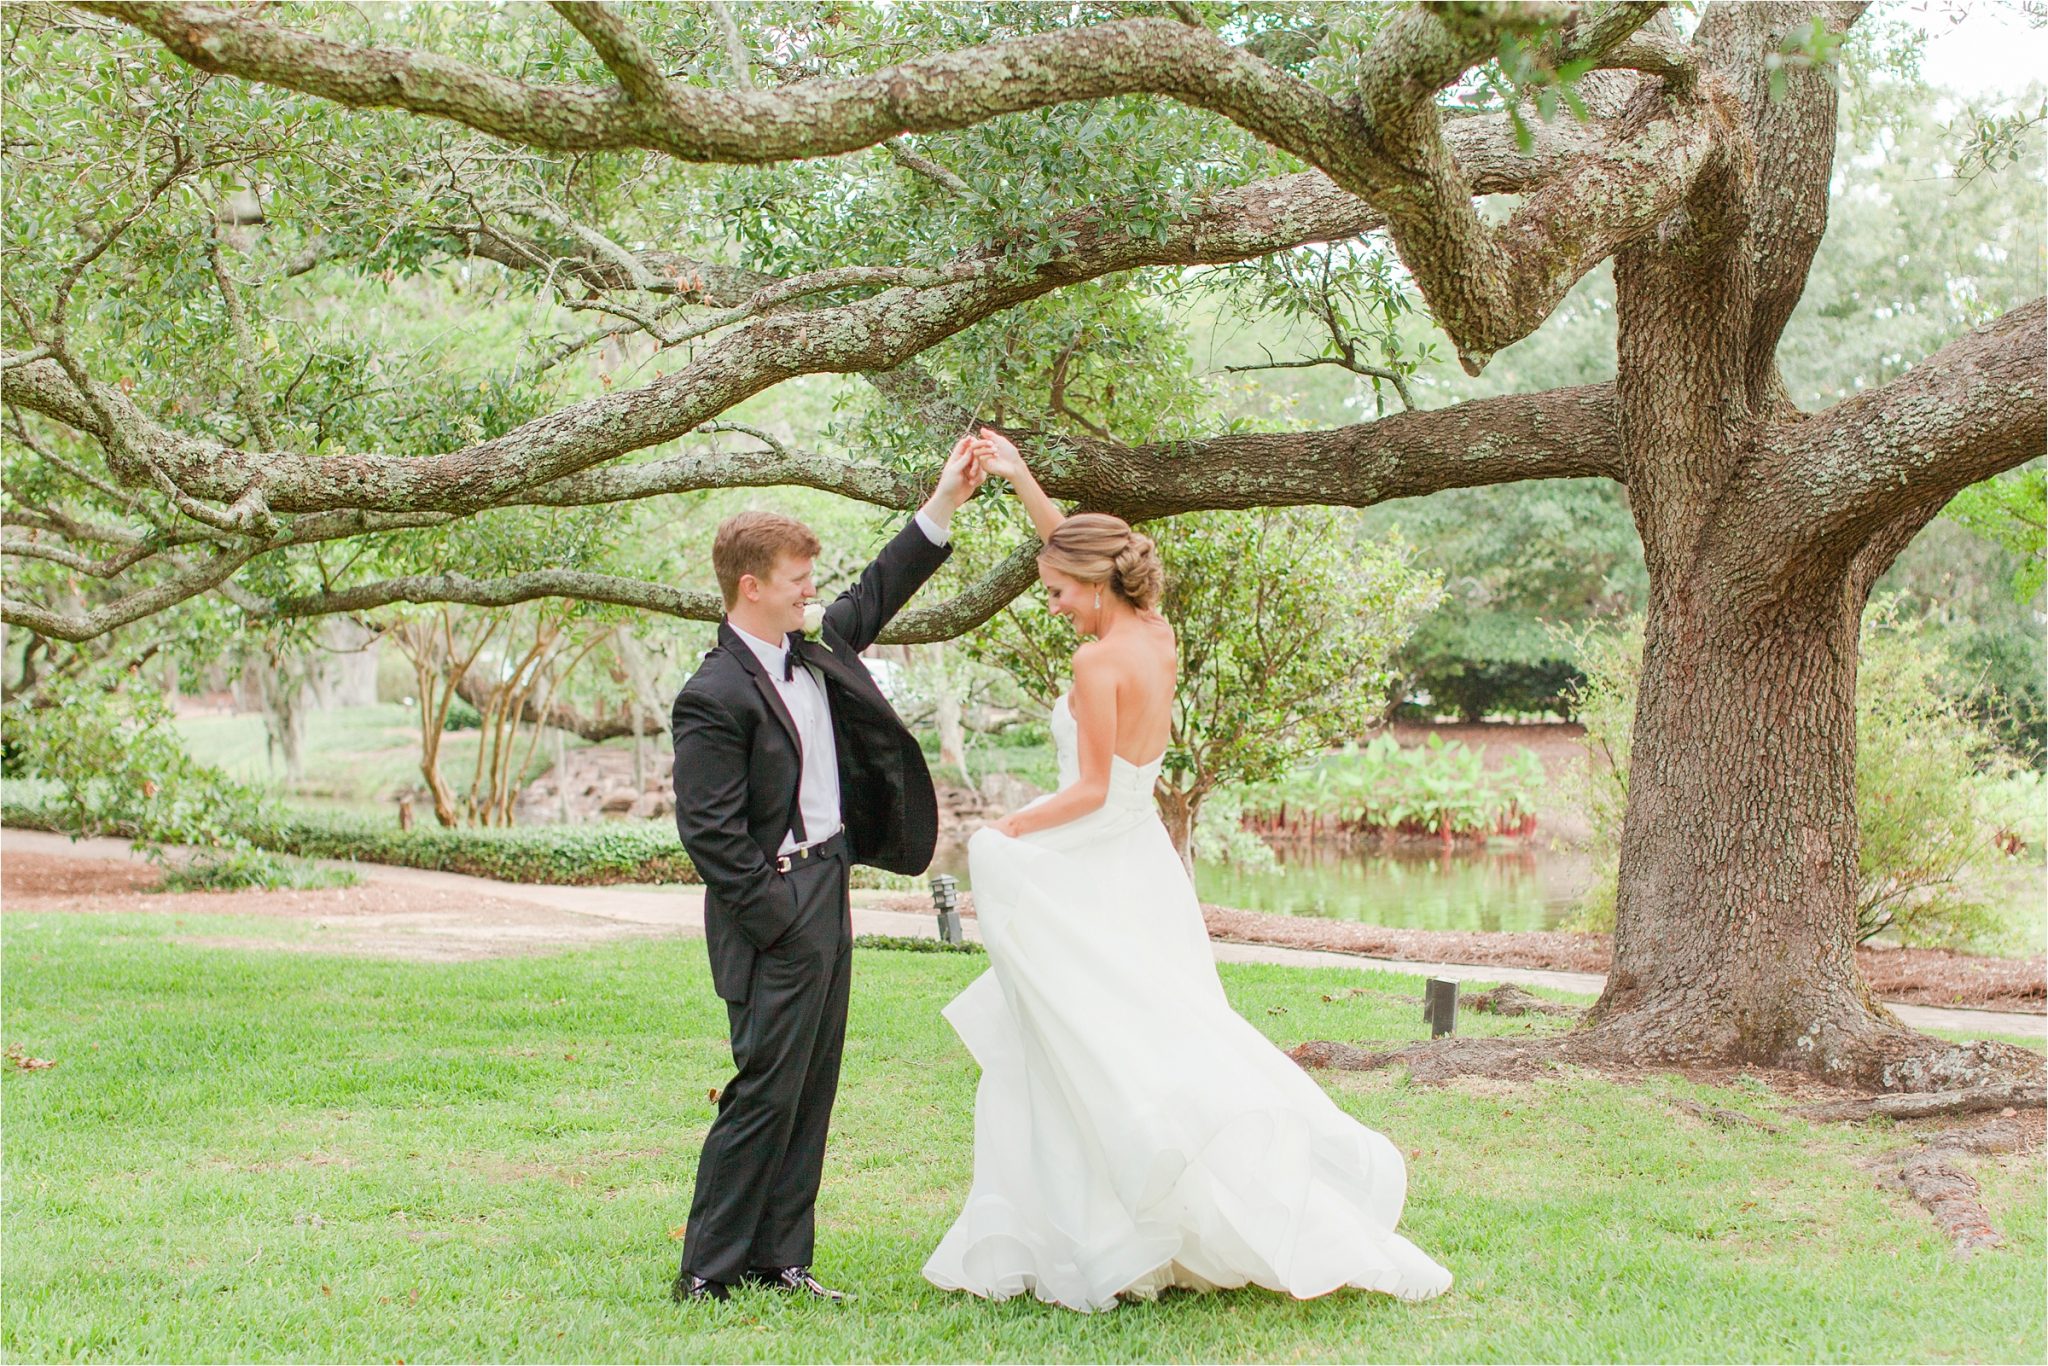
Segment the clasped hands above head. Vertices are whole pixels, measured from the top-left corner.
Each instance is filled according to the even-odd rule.
[[[983,425],[976,433],[962,437],[955,447],[956,454],[964,449],[972,461],[977,482],[992,474],[1012,481],[1026,468],[1017,449],[1009,438]]]

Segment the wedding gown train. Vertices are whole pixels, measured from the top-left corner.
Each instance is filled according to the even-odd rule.
[[[1446,1290],[1451,1275],[1394,1230],[1405,1200],[1405,1163],[1392,1143],[1339,1110],[1311,1078],[1227,1004],[1196,898],[1151,795],[1161,761],[1140,765],[1115,757],[1102,810],[1017,840],[983,829],[968,844],[978,923],[992,966],[943,1011],[979,1064],[973,1180],[964,1209],[923,1269],[933,1284],[999,1300],[1028,1291],[1041,1300],[1091,1312],[1175,1286],[1206,1290],[1253,1284],[1304,1299],[1349,1286],[1420,1300]],[[1063,786],[1076,778],[1075,726],[1063,696],[1051,715]]]

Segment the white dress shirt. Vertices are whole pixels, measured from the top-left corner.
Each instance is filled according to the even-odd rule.
[[[799,789],[799,809],[806,834],[800,845],[793,831],[786,834],[777,854],[787,854],[800,847],[818,843],[834,835],[841,827],[841,795],[829,701],[822,682],[807,665],[796,669],[792,678],[784,679],[788,640],[766,641],[734,625],[733,630],[761,662],[796,727],[802,755]],[[934,545],[946,545],[950,533],[920,510],[914,521]]]

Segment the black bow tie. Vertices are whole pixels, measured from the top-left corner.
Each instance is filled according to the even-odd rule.
[[[793,645],[785,649],[785,657],[783,679],[786,683],[794,680],[796,668],[796,651]]]

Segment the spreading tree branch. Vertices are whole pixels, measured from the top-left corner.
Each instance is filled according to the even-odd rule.
[[[1684,193],[1719,128],[1701,100],[1672,97],[1663,113],[1668,126],[1616,148],[1562,196],[1572,208],[1533,233],[1529,218],[1495,233],[1477,216],[1471,184],[1445,137],[1435,94],[1496,51],[1503,33],[1529,33],[1564,10],[1551,5],[1442,4],[1400,12],[1360,63],[1356,100],[1340,101],[1210,32],[1172,19],[1143,18],[1046,33],[905,62],[876,72],[760,90],[715,91],[654,79],[649,60],[611,10],[563,6],[623,83],[617,90],[532,85],[429,53],[345,44],[268,22],[251,9],[93,0],[84,6],[137,27],[201,69],[273,83],[356,107],[396,107],[453,120],[516,143],[560,152],[640,147],[691,161],[757,164],[849,152],[909,133],[948,131],[1059,103],[1144,93],[1168,96],[1214,112],[1327,173],[1337,184],[1382,209],[1401,255],[1468,368],[1476,371],[1496,350],[1528,334],[1578,277],[1620,243],[1652,229]],[[1659,4],[1610,4],[1564,37],[1573,54],[1597,61],[1660,11]]]
[[[552,0],[551,8],[573,26],[599,56],[629,99],[641,104],[660,105],[667,82],[651,49],[642,41],[611,5],[597,0]]]
[[[1887,526],[1904,526],[1906,538],[1965,487],[2048,452],[2048,392],[2042,381],[2043,356],[2048,353],[2048,300],[2036,299],[1959,338],[1886,385],[1854,396],[1819,414],[1769,429],[1754,478],[1744,480],[1716,521],[1723,534],[1755,537],[1757,527],[1772,528],[1771,545],[1758,547],[1756,592],[1774,592],[1793,580],[1821,582],[1841,573]]]
[[[1534,478],[1619,476],[1621,459],[1611,384],[1489,399],[1322,432],[1224,435],[1204,441],[1131,446],[1066,437],[1031,452],[1049,493],[1083,507],[1113,511],[1135,522],[1199,509],[1340,503],[1359,506],[1446,489]],[[284,617],[363,612],[395,602],[455,602],[497,607],[552,595],[620,605],[698,620],[715,620],[723,608],[714,595],[585,571],[544,570],[488,581],[455,574],[411,575],[270,602],[236,595],[255,615]],[[13,599],[0,603],[0,619],[67,640],[85,640],[220,584],[240,565],[267,548],[446,520],[445,514],[373,515],[358,511],[297,518],[279,540],[215,547],[212,560],[94,613],[69,615]],[[952,601],[902,615],[883,640],[905,644],[946,639],[979,625],[1033,581],[1036,545],[1026,545]],[[869,491],[900,507],[914,502],[915,491],[901,477],[878,471]],[[582,489],[594,499],[636,495],[620,488]],[[799,453],[773,452],[793,470],[806,461]],[[556,490],[565,502],[576,489]],[[631,477],[631,469],[602,473]]]
[[[800,373],[888,371],[976,321],[1065,285],[1147,265],[1235,261],[1306,242],[1347,239],[1375,223],[1373,211],[1322,176],[1303,173],[1218,193],[1159,238],[1138,236],[1084,215],[1073,220],[1067,252],[1026,270],[1009,266],[996,248],[947,268],[969,278],[920,290],[903,286],[835,307],[759,316],[704,346],[691,364],[638,388],[608,393],[540,417],[491,440],[440,456],[253,454],[173,431],[151,421],[118,388],[95,385],[91,401],[49,360],[10,368],[0,375],[0,397],[88,432],[112,448],[144,450],[185,494],[233,504],[258,485],[274,514],[338,509],[473,511],[503,504],[521,491],[683,435],[753,394]],[[112,468],[123,482],[145,482],[146,472],[115,457]]]

